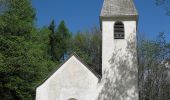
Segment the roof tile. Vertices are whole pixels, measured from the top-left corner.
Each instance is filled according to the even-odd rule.
[[[102,9],[100,16],[101,17],[112,17],[127,16],[131,16],[138,15],[137,11],[134,4],[133,0],[104,0],[103,6]]]

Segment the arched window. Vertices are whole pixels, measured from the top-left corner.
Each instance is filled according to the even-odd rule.
[[[114,25],[114,39],[124,39],[125,36],[124,31],[124,24],[121,22],[116,22]]]
[[[70,100],[78,100],[74,98],[69,98],[71,99],[67,99]]]

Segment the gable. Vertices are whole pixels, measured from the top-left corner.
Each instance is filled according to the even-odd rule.
[[[56,76],[58,74],[63,74],[63,75],[67,73],[69,70],[69,72],[74,73],[75,73],[73,70],[73,69],[78,70],[79,68],[79,71],[76,72],[79,72],[81,70],[83,70],[84,73],[84,71],[86,72],[92,76],[98,79],[99,79],[102,77],[89,66],[84,62],[82,60],[76,53],[73,53],[70,57],[61,64],[48,75],[41,83],[36,86],[38,87],[40,86],[51,78]],[[65,71],[66,69],[67,71]]]
[[[98,83],[99,79],[97,76],[97,75],[93,70],[88,67],[81,61],[80,60],[77,55],[73,54],[67,61],[62,64],[58,70],[56,70],[45,80],[36,88],[36,100],[67,100],[70,98],[75,98],[79,100],[93,100],[96,94],[97,90]]]

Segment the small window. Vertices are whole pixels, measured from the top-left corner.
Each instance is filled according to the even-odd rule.
[[[116,22],[114,25],[114,39],[124,39],[125,36],[124,31],[124,24],[121,22]]]

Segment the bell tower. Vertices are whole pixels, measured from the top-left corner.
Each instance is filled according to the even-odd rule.
[[[136,34],[137,28],[138,14],[134,4],[133,0],[104,0],[104,1],[100,16],[100,20],[102,32],[102,84],[102,88],[99,94],[99,100],[138,100],[138,72],[137,61]]]

